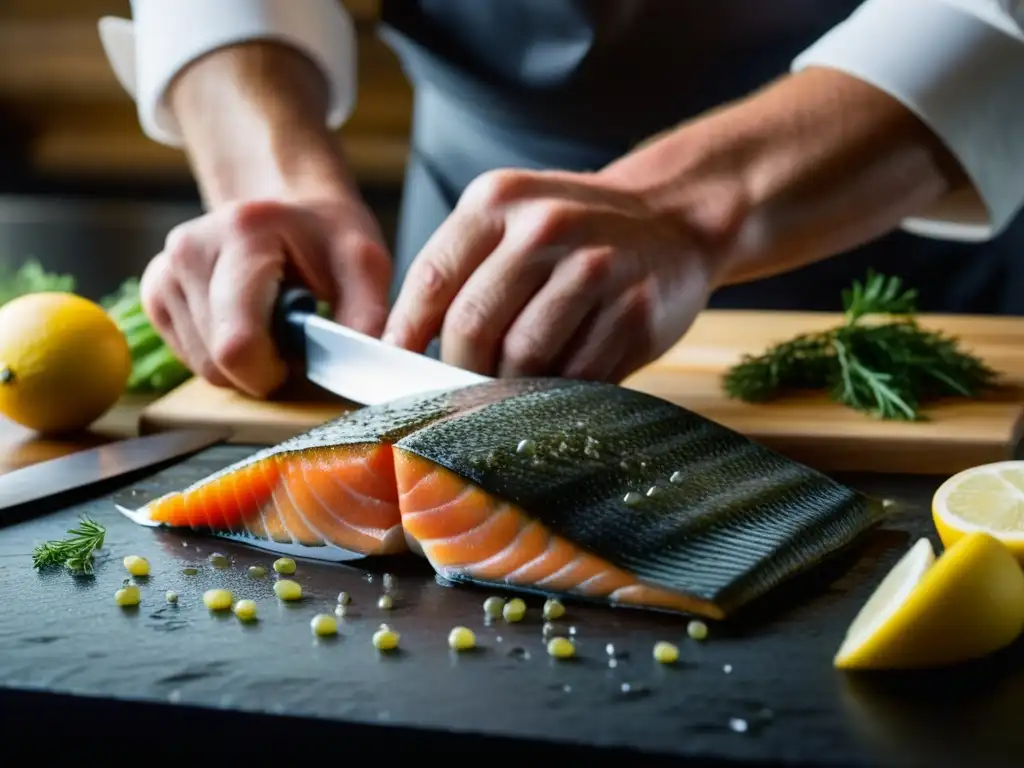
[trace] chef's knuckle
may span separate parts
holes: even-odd
[[[256,341],[256,335],[254,330],[241,328],[236,328],[221,335],[214,343],[211,351],[214,365],[219,369],[228,370],[234,370],[242,367],[250,356]]]
[[[163,253],[168,269],[172,272],[178,274],[186,274],[193,269],[201,255],[201,248],[197,237],[190,226],[186,224],[174,227],[167,236]]]
[[[503,358],[511,367],[520,372],[530,374],[536,374],[544,371],[548,364],[548,359],[543,341],[536,334],[526,331],[518,331],[507,336],[503,344]]]
[[[578,208],[559,201],[546,201],[542,204],[525,208],[524,212],[528,218],[529,239],[534,246],[541,246],[563,244],[572,239],[578,230],[581,220]]]
[[[369,272],[378,268],[386,257],[386,253],[381,245],[370,237],[360,236],[355,238],[346,245],[344,257],[355,271],[362,272]]]
[[[283,209],[281,205],[272,201],[244,201],[226,207],[223,212],[223,220],[226,236],[233,238],[244,239],[264,230],[269,226],[280,221],[280,215]]]
[[[623,304],[623,319],[628,322],[635,323],[647,321],[655,302],[655,289],[653,283],[648,279],[631,288],[626,294]]]
[[[528,180],[526,175],[519,171],[512,169],[498,169],[485,172],[475,178],[468,186],[463,196],[464,203],[475,209],[488,209],[500,207],[515,201],[523,194]]]
[[[447,288],[451,281],[450,271],[440,260],[424,260],[415,264],[410,276],[413,280],[421,297],[428,302],[445,293]]]
[[[492,324],[488,312],[477,300],[467,299],[458,302],[452,306],[446,319],[446,323],[451,329],[451,333],[467,346],[473,346],[486,343],[490,338]]]
[[[612,255],[610,251],[603,249],[586,251],[578,255],[575,261],[576,280],[582,288],[600,288],[609,277],[612,267]]]

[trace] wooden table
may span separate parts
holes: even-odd
[[[125,398],[102,418],[88,431],[59,438],[43,438],[0,416],[0,475],[43,461],[59,457],[108,442],[137,434],[138,417],[142,409],[155,399],[149,396],[143,397],[134,396]]]

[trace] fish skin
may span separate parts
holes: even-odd
[[[558,386],[527,391],[454,418],[433,422],[400,438],[394,447],[440,465],[495,496],[519,506],[554,533],[652,585],[677,590],[730,613],[850,543],[883,517],[882,504],[715,422],[652,395],[610,384],[561,380]],[[522,438],[534,441],[533,455],[518,454],[516,448]],[[630,491],[643,496],[634,507],[623,501]],[[669,480],[677,470],[687,474],[680,484]],[[654,484],[661,490],[652,498],[645,495]],[[466,577],[448,573],[444,577],[454,580]]]
[[[517,511],[520,523],[505,515],[506,535],[532,518],[560,546],[575,546],[581,557],[599,558],[615,576],[608,582],[622,585],[621,573],[629,573],[649,601],[670,592],[687,597],[669,607],[721,619],[849,544],[883,517],[882,504],[712,421],[660,398],[616,385],[548,378],[495,380],[454,390],[428,393],[354,411],[228,466],[183,491],[186,495],[261,462],[283,462],[328,453],[344,446],[391,445],[396,465],[414,457],[454,474],[468,488],[476,487]],[[213,533],[263,548],[332,561],[369,554],[339,551],[335,544],[327,547],[264,541],[234,530]],[[565,594],[567,590],[474,577],[468,569],[450,568],[436,557],[431,561],[441,577],[548,594]],[[414,541],[409,542],[428,557],[440,544]],[[406,539],[415,527],[401,508]],[[146,525],[146,511],[123,511]],[[533,442],[533,451],[516,451],[524,438]],[[641,494],[638,503],[625,503],[626,494]],[[415,483],[399,472],[396,485]],[[653,485],[660,489],[652,496],[645,495]]]

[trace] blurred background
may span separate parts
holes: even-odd
[[[3,0],[0,4],[0,186],[0,275],[11,272],[33,257],[48,271],[75,274],[77,291],[96,300],[116,289],[127,276],[140,275],[149,259],[160,250],[168,229],[200,212],[199,198],[183,153],[148,140],[139,129],[134,104],[116,81],[100,44],[96,25],[102,15],[130,16],[129,0]],[[377,38],[374,27],[379,10],[377,0],[343,0],[357,23],[359,38],[359,95],[355,114],[338,134],[368,201],[379,216],[389,241],[393,238],[411,115],[411,90],[393,53]]]

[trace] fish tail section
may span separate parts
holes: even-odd
[[[493,496],[445,468],[400,449],[395,449],[395,473],[404,530],[421,546],[424,555],[442,577],[580,597],[636,607],[646,607],[720,618],[724,615],[717,605],[683,593],[643,583],[636,576],[586,551],[552,531],[518,507]]]
[[[261,530],[261,508],[271,497],[273,486],[270,468],[261,463],[244,468],[237,472],[216,477],[185,490],[168,494],[151,502],[133,514],[132,519],[139,523],[192,529],[205,532],[239,534]]]

